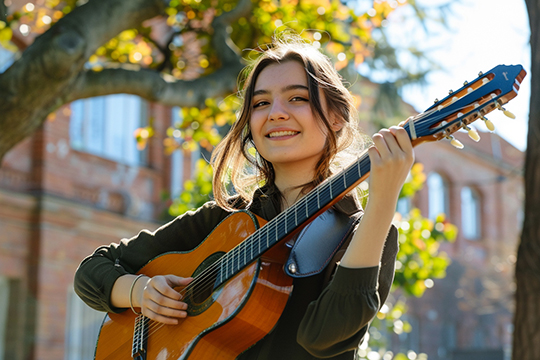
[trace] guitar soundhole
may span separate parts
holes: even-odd
[[[226,253],[220,252],[211,255],[202,262],[195,271],[192,276],[195,280],[193,282],[194,285],[187,291],[185,301],[188,305],[188,315],[193,316],[201,313],[207,309],[215,300],[221,291],[221,290],[214,291],[218,272],[213,265]]]

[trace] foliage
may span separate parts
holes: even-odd
[[[173,201],[173,203],[169,208],[169,214],[172,216],[177,216],[182,214],[189,210],[197,208],[201,206],[210,199],[212,192],[212,168],[204,159],[199,159],[195,166],[195,174],[194,178],[184,182],[183,190],[179,197]]]

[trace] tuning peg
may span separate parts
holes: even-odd
[[[478,75],[479,77],[482,76],[483,76],[483,72],[481,70]]]
[[[475,129],[470,127],[466,125],[464,125],[463,128],[464,129],[469,132],[468,133],[469,137],[476,142],[478,142],[480,139],[480,137],[478,133]]]
[[[493,123],[489,120],[483,116],[481,115],[478,116],[485,122],[485,124],[489,131],[493,132],[495,131],[495,127]]]
[[[434,101],[434,103],[440,102],[439,101],[439,100],[437,97]]]
[[[463,149],[464,147],[464,145],[452,135],[447,136],[447,138],[448,140],[449,138],[451,145],[459,149]]]
[[[451,88],[448,93],[451,94],[453,93],[453,91]]]
[[[504,114],[508,117],[512,119],[515,119],[516,117],[513,113],[507,110],[498,103],[497,103],[496,107],[497,106],[499,110],[503,111]]]
[[[468,85],[468,81],[464,81],[463,86],[467,86]]]

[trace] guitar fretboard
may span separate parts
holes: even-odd
[[[339,200],[341,196],[358,184],[361,178],[370,172],[370,160],[368,155],[365,153],[350,165],[346,169],[331,177],[311,191],[292,206],[281,213],[225,255],[219,261],[219,270],[214,288],[216,288],[227,281],[245,267],[273,246],[318,214],[321,210],[330,206]]]

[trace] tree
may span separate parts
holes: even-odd
[[[412,75],[399,67],[393,47],[387,46],[381,33],[388,15],[401,6],[406,5],[406,1],[366,1],[369,10],[358,13],[338,0],[91,0],[36,0],[28,3],[20,9],[5,6],[8,2],[0,1],[0,42],[2,46],[14,48],[15,42],[22,53],[19,59],[0,76],[0,160],[9,149],[36,130],[55,109],[76,99],[119,93],[135,94],[151,101],[173,106],[202,107],[208,98],[222,98],[236,90],[236,77],[245,64],[241,58],[250,56],[249,51],[242,53],[241,49],[260,50],[283,23],[324,47],[326,52],[335,59],[339,68],[367,63],[375,67],[391,69],[399,74],[398,78],[421,79],[424,70]],[[35,40],[26,47],[26,38]],[[20,34],[18,39],[13,37],[14,32]]]
[[[540,0],[525,0],[529,17],[531,33],[531,92],[529,122],[525,166],[525,191],[524,220],[520,245],[519,243],[516,267],[516,287],[513,350],[513,359],[526,360],[540,359],[540,349],[537,344],[540,339],[540,271],[540,103],[540,29],[538,25],[540,21]]]

